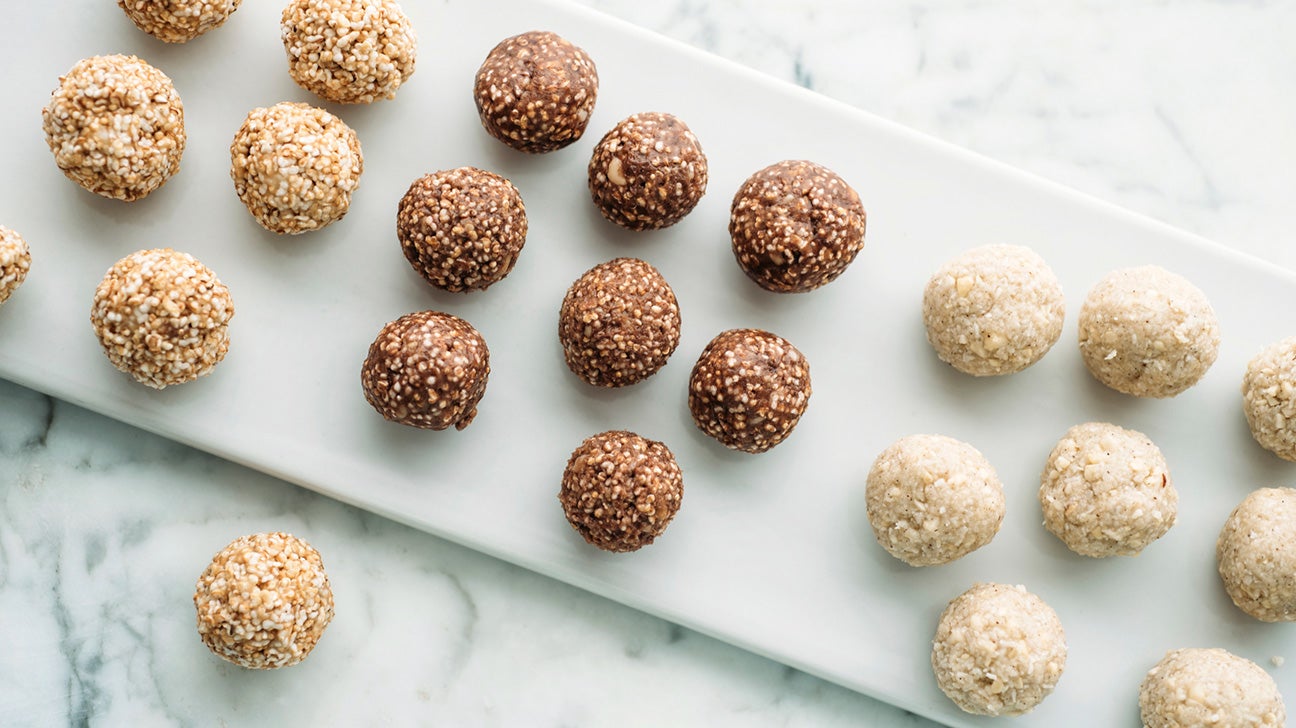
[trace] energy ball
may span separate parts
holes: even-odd
[[[197,628],[202,641],[216,655],[241,667],[252,669],[270,669],[291,666],[302,662],[315,647],[334,614],[333,594],[318,551],[301,539],[285,532],[253,534],[236,539],[217,554],[199,577],[193,599],[197,612]]]
[[[298,85],[328,101],[344,104],[365,104],[394,97],[399,87],[415,72],[417,40],[412,24],[399,5],[392,0],[291,0],[282,13],[281,36],[289,64],[289,74]]]
[[[1065,634],[1057,614],[1042,599],[1022,587],[981,582],[951,601],[941,615],[933,644],[931,662],[939,688],[964,712],[988,716],[1014,716],[1030,712],[1052,692],[1064,671],[1067,655]]]
[[[30,268],[31,260],[30,250],[25,240],[15,231],[0,225],[0,304],[4,303],[19,287],[25,280]]]
[[[1296,336],[1268,346],[1249,362],[1242,382],[1243,408],[1252,436],[1259,444],[1285,460],[1296,461],[1296,429],[1288,424],[1296,419]]]
[[[339,220],[348,212],[353,192],[358,188],[365,163],[357,134],[340,119],[323,110],[306,104],[286,102],[250,111],[231,144],[231,174],[236,192],[256,221],[267,230],[279,234],[298,234],[319,229]]]
[[[222,25],[239,6],[243,0],[118,0],[118,5],[123,9],[130,20],[141,30],[166,43],[184,43]]]
[[[228,325],[235,312],[229,291],[213,271],[188,254],[168,249],[141,250],[121,259],[109,269],[96,290],[90,317],[93,328],[111,364],[144,385],[157,389],[188,382],[209,374],[227,353],[229,345]]]
[[[1296,622],[1296,488],[1266,488],[1252,492],[1231,513],[1221,531],[1217,541],[1218,569],[1228,595],[1241,610],[1253,617],[1264,622]]]
[[[471,167],[462,167],[426,175],[414,181],[400,202],[397,217],[397,235],[406,258],[414,269],[431,285],[447,291],[483,290],[506,277],[512,270],[525,243],[528,231],[527,215],[520,193],[510,181],[494,173]]]
[[[1022,371],[1042,358],[1060,337],[1065,313],[1065,301],[1059,280],[1042,258],[1029,248],[1013,245],[988,245],[970,249],[948,261],[935,272],[926,285],[923,297],[923,318],[929,342],[940,359],[962,372],[975,376],[1003,375]]]
[[[812,392],[809,365],[803,354],[788,341],[767,331],[752,329],[735,329],[723,332],[710,341],[700,356],[690,375],[688,404],[694,422],[699,429],[728,448],[754,454],[765,452],[782,442],[790,435],[806,409]]]
[[[1285,707],[1277,685],[1271,676],[1256,663],[1221,649],[1190,648],[1169,651],[1147,674],[1139,689],[1139,704],[1143,727],[1148,728],[1182,728],[1190,726],[1213,726],[1217,728],[1282,728],[1285,724]]]
[[[571,455],[563,475],[559,498],[569,523],[589,543],[603,550],[615,552],[632,552],[650,544],[664,531],[679,509],[683,492],[682,473],[671,451],[663,444],[626,431],[609,431],[587,438]]]
[[[466,321],[450,314],[433,311],[423,311],[406,315],[384,326],[370,347],[361,372],[362,387],[367,401],[380,415],[393,422],[429,430],[465,429],[477,415],[477,405],[484,395],[490,370],[488,347],[478,331]]]
[[[589,189],[595,205],[606,219],[631,230],[640,231],[664,228],[675,224],[694,209],[706,191],[708,176],[707,160],[697,139],[685,124],[676,117],[666,113],[648,112],[633,115],[623,120],[604,136],[595,148],[588,167]]]
[[[918,434],[900,438],[878,455],[867,477],[866,492],[867,516],[878,543],[891,555],[911,566],[931,566],[952,562],[988,544],[1000,530],[1006,507],[1003,486],[993,467],[980,452],[971,445],[946,436]]]
[[[1167,533],[1176,522],[1178,497],[1161,451],[1145,434],[1106,423],[1091,422],[1070,428],[1051,451],[1042,475],[1039,496],[1046,528],[1077,554],[1098,558],[1120,555],[1132,556]]]
[[[729,229],[733,251],[739,265],[749,278],[765,289],[773,292],[792,293],[811,291],[833,281],[845,271],[863,248],[867,215],[856,191],[832,170],[813,162],[789,160],[776,163],[753,174],[739,189],[732,202]]]
[[[86,58],[78,62],[60,81],[42,115],[47,143],[62,173],[87,190],[101,196],[129,202],[143,198],[160,187],[178,171],[186,142],[183,104],[169,76],[135,56],[109,55]]]
[[[681,322],[679,308],[673,290],[655,267],[644,261],[631,258],[619,258],[593,267],[572,284],[562,302],[559,319],[559,335],[567,365],[579,378],[594,386],[619,387],[634,384],[651,376],[665,365],[679,343]]]
[[[583,136],[597,99],[599,80],[594,62],[584,50],[552,32],[532,31],[505,39],[493,48],[477,72],[474,87],[474,99],[483,126],[490,135],[516,150],[531,153],[545,153],[566,147]]]
[[[1088,294],[1079,314],[1079,345],[1085,364],[1096,379],[1111,388],[1133,396],[1162,398],[1176,396],[1196,383],[1217,359],[1220,337],[1216,315],[1204,293],[1184,278],[1157,266],[1144,266],[1113,271],[1098,282]]]

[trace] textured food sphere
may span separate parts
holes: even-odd
[[[1006,503],[1002,484],[995,470],[982,454],[971,445],[946,436],[918,434],[901,438],[879,453],[867,477],[866,498],[868,519],[878,543],[891,555],[912,566],[932,566],[954,561],[990,543],[999,530],[1005,514]]]
[[[678,511],[683,495],[682,473],[671,451],[663,444],[626,431],[609,431],[587,438],[571,455],[563,475],[559,498],[569,523],[589,543],[603,550],[615,552],[630,552],[651,544],[667,527]]]
[[[559,335],[567,365],[580,379],[597,386],[616,387],[634,384],[653,375],[665,365],[679,343],[681,322],[679,308],[673,290],[655,267],[644,261],[631,258],[620,258],[595,266],[572,284],[562,302],[559,319]]]
[[[324,110],[301,103],[283,102],[268,108],[257,108],[249,113],[231,143],[231,174],[236,192],[256,221],[267,230],[280,234],[298,234],[319,229],[339,220],[348,212],[353,192],[358,188],[365,163],[357,134],[340,119]]]
[[[690,376],[688,404],[694,422],[699,429],[728,448],[754,454],[765,452],[782,442],[791,434],[807,407],[812,390],[808,360],[798,349],[785,339],[769,332],[755,329],[735,329],[722,332],[710,341],[695,364]]]
[[[866,214],[857,192],[832,170],[813,162],[788,160],[776,163],[757,172],[745,181],[732,200],[729,229],[733,251],[739,265],[749,278],[768,291],[787,293],[806,292],[823,286],[844,273],[864,246]]]
[[[213,271],[188,254],[168,249],[141,250],[121,259],[108,270],[95,292],[90,318],[94,330],[110,363],[142,384],[158,389],[191,381],[210,373],[226,354],[229,346],[228,325],[235,312],[229,291]]]
[[[1218,356],[1220,336],[1216,315],[1204,293],[1183,277],[1156,266],[1144,266],[1113,271],[1098,282],[1088,294],[1079,314],[1079,340],[1082,357],[1091,374],[1105,385],[1123,393],[1141,397],[1172,397],[1184,391],[1201,379]]]
[[[398,3],[391,0],[291,0],[282,13],[281,34],[291,76],[298,85],[328,101],[345,104],[364,104],[394,98],[400,86],[414,73],[417,53],[417,38],[411,22]]]
[[[1139,704],[1143,726],[1147,728],[1182,728],[1200,726],[1219,728],[1282,728],[1285,724],[1285,707],[1277,685],[1271,676],[1256,663],[1218,648],[1209,649],[1191,648],[1170,651],[1147,674],[1139,689]]]
[[[707,159],[696,137],[681,120],[667,113],[650,112],[632,115],[619,123],[596,145],[588,167],[589,189],[595,205],[606,219],[631,230],[638,231],[664,228],[675,224],[693,210],[705,193],[708,179]]]
[[[1029,713],[1053,691],[1065,668],[1067,653],[1065,634],[1057,614],[1040,598],[1023,587],[981,582],[950,602],[940,617],[933,645],[931,661],[939,688],[964,712],[988,716],[1011,716]]]
[[[1296,622],[1296,488],[1264,488],[1252,492],[1231,512],[1217,540],[1218,569],[1228,595],[1239,608],[1256,619],[1266,622]]]
[[[1167,533],[1176,522],[1178,497],[1161,451],[1145,434],[1106,423],[1092,422],[1070,428],[1051,451],[1042,475],[1039,496],[1046,528],[1077,554],[1098,558],[1119,555],[1132,556]]]
[[[42,115],[47,143],[62,173],[87,190],[101,196],[129,202],[143,198],[159,188],[178,171],[186,142],[183,104],[169,76],[136,56],[109,55],[86,58],[78,62],[60,81]]]
[[[141,30],[166,43],[184,43],[222,25],[239,6],[243,0],[116,0],[129,19]]]
[[[1004,375],[1022,371],[1042,358],[1060,337],[1065,313],[1065,301],[1059,280],[1043,259],[1028,247],[1012,245],[987,245],[971,249],[946,262],[929,279],[923,295],[923,317],[928,340],[940,359],[962,372],[976,376]]]
[[[447,291],[483,290],[506,277],[512,270],[526,241],[528,224],[525,206],[518,190],[510,181],[494,173],[471,167],[462,167],[426,175],[414,181],[400,202],[397,217],[397,235],[406,258],[414,269],[431,285]]]
[[[484,395],[490,370],[488,347],[478,331],[466,321],[450,314],[433,311],[423,311],[406,315],[384,326],[370,347],[361,372],[362,388],[367,401],[386,419],[397,423],[430,430],[465,429],[476,416],[478,403]]]
[[[1296,336],[1269,345],[1248,363],[1242,384],[1243,410],[1252,435],[1259,444],[1285,460],[1296,461],[1296,397]]]
[[[213,653],[241,667],[252,669],[268,669],[292,666],[304,660],[314,648],[334,615],[334,599],[320,554],[304,541],[285,532],[253,534],[236,539],[218,553],[199,577],[193,599],[197,614],[197,628],[202,641]]]
[[[505,39],[493,48],[477,72],[474,85],[474,98],[482,125],[489,134],[510,147],[523,152],[542,153],[558,150],[578,140],[585,131],[597,99],[599,79],[595,64],[584,50],[551,31],[531,31]]]
[[[15,231],[0,225],[0,304],[5,303],[25,280],[31,266],[31,257],[29,248],[25,240]]]

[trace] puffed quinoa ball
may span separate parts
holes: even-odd
[[[243,0],[116,0],[129,19],[141,30],[166,43],[184,43],[222,25],[239,6]]]
[[[1266,622],[1296,622],[1296,488],[1264,488],[1252,492],[1235,508],[1226,521],[1217,540],[1218,569],[1226,591],[1237,607],[1254,618]]]
[[[493,48],[477,72],[474,87],[474,98],[482,125],[489,134],[514,149],[530,153],[545,153],[566,147],[579,139],[585,131],[597,99],[599,79],[595,64],[585,51],[555,33],[544,31],[531,31],[505,39]]]
[[[30,250],[26,242],[17,232],[0,225],[0,304],[4,303],[19,287],[24,281],[30,268],[31,260]]]
[[[708,166],[706,157],[697,138],[684,122],[670,114],[655,112],[634,114],[621,121],[596,144],[588,168],[588,186],[595,205],[607,220],[634,231],[660,229],[676,224],[694,209],[705,193],[708,180]]]
[[[299,85],[328,101],[346,104],[368,103],[393,98],[401,85],[415,72],[417,40],[412,24],[397,2],[390,0],[291,0],[282,13],[281,33],[291,76]]]
[[[1144,728],[1183,728],[1201,726],[1216,728],[1283,728],[1286,716],[1283,699],[1273,678],[1256,663],[1218,648],[1209,649],[1192,648],[1169,651],[1162,660],[1150,669],[1140,686],[1138,703]]]
[[[1296,336],[1269,345],[1248,363],[1242,384],[1243,410],[1252,435],[1259,444],[1285,460],[1296,461],[1296,371]]]
[[[490,371],[488,348],[480,333],[467,321],[449,314],[433,311],[423,311],[405,315],[383,327],[371,345],[361,370],[361,381],[365,398],[376,411],[389,421],[429,430],[465,429],[477,415],[477,407],[485,392]]]
[[[664,532],[680,508],[683,488],[682,473],[671,451],[663,444],[626,431],[609,431],[587,438],[571,455],[563,475],[559,498],[569,523],[588,543],[606,551],[631,552],[648,545]]]

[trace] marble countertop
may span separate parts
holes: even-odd
[[[313,724],[586,725],[917,726],[925,721],[850,691],[627,608],[9,383],[0,381],[0,722],[9,725]],[[606,12],[1295,270],[1296,50],[1296,6],[1284,0],[1100,0],[1043,4],[1029,0],[809,0],[793,3],[765,0],[579,0]],[[244,672],[211,656],[196,638],[190,599],[196,578],[213,553],[237,535],[283,529],[305,537],[322,551],[340,610],[312,659],[288,671]]]

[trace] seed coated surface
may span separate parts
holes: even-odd
[[[289,64],[290,76],[302,87],[329,101],[346,104],[368,103],[393,98],[401,85],[415,72],[417,40],[412,24],[399,5],[392,0],[291,0],[282,13],[281,36]]]
[[[640,231],[668,227],[678,222],[696,206],[706,191],[708,176],[707,159],[696,137],[683,122],[670,114],[649,112],[633,115],[623,120],[604,136],[595,148],[588,167],[589,189],[594,203],[606,219],[631,230]]]
[[[478,71],[474,82],[474,98],[483,127],[492,136],[516,150],[532,153],[550,152],[570,145],[583,135],[597,99],[599,79],[595,64],[584,50],[552,32],[532,31],[505,39],[492,49]]]
[[[1218,569],[1227,593],[1238,608],[1257,619],[1266,622],[1296,622],[1296,488],[1264,488],[1252,492],[1235,508],[1226,521],[1217,540]]]
[[[1251,433],[1259,444],[1285,460],[1296,461],[1296,337],[1292,337],[1268,346],[1248,363],[1242,384],[1243,408]]]
[[[24,239],[15,231],[0,225],[0,304],[8,300],[24,281],[30,269],[31,259],[29,247]]]
[[[1256,663],[1218,648],[1209,649],[1191,648],[1171,651],[1148,672],[1139,689],[1139,707],[1144,728],[1183,728],[1196,726],[1219,728],[1280,728],[1285,725],[1285,708],[1276,683],[1268,673]]]
[[[569,523],[589,543],[603,550],[615,552],[631,552],[650,544],[664,531],[679,509],[683,492],[682,473],[672,453],[663,443],[649,440],[628,431],[609,431],[588,438],[572,453],[563,475],[559,498]]]
[[[125,12],[128,17],[139,29],[160,40],[170,43],[184,43],[222,25],[239,6],[243,0],[117,0],[118,4]]]

